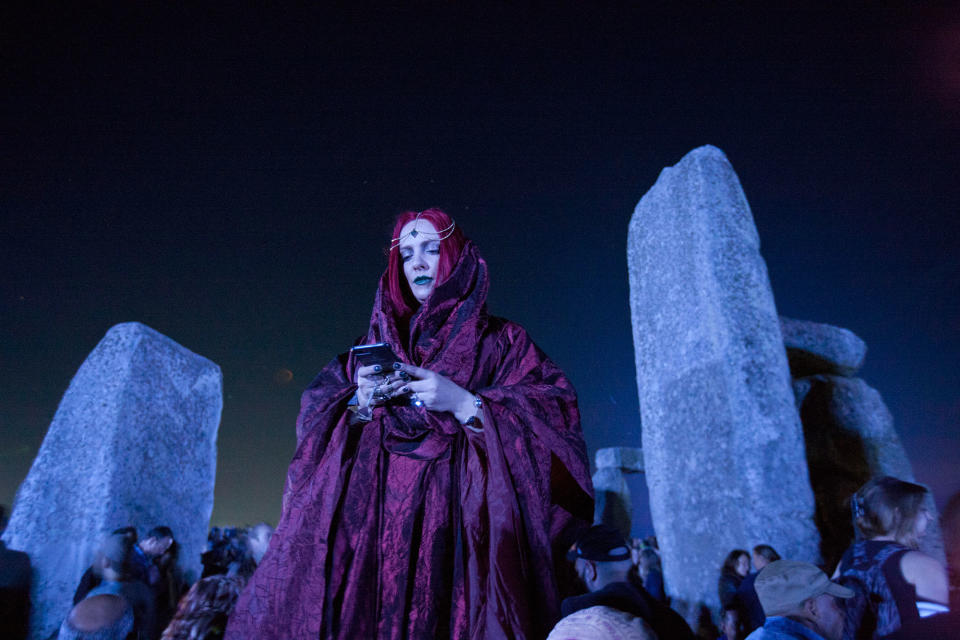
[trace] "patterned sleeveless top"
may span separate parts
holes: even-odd
[[[868,640],[882,637],[899,629],[905,622],[919,617],[914,586],[906,581],[900,569],[900,561],[905,553],[911,551],[908,547],[892,541],[868,541],[856,541],[845,553],[839,565],[840,575],[837,581],[855,591],[856,595],[844,602],[847,621],[843,640]]]

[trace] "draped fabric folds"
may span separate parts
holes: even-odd
[[[327,365],[304,393],[297,428],[298,445],[287,475],[281,519],[266,556],[237,603],[226,634],[229,640],[298,640],[302,638],[471,638],[544,638],[559,616],[563,552],[592,517],[592,490],[574,389],[561,370],[542,353],[518,324],[486,315],[487,266],[469,240],[451,274],[407,322],[397,316],[387,294],[386,273],[380,282],[369,329],[361,343],[389,342],[403,361],[436,371],[483,399],[483,432],[465,430],[451,414],[434,412],[399,402],[375,409],[372,422],[352,422],[348,404],[355,392],[355,362],[345,353]]]

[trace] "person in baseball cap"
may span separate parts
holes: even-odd
[[[823,571],[809,563],[787,560],[779,560],[769,564],[760,571],[755,582],[755,589],[767,618],[763,626],[748,636],[748,640],[778,640],[795,638],[805,640],[842,640],[845,620],[844,612],[838,604],[837,598],[846,599],[854,596],[854,591],[830,580]]]
[[[606,562],[621,562],[632,558],[629,546],[623,536],[616,530],[604,524],[598,524],[589,528],[579,537],[574,545],[567,554],[567,559],[574,563],[579,558],[595,561]]]
[[[682,617],[667,606],[653,598],[637,581],[631,579],[632,560],[630,547],[622,534],[612,527],[598,523],[583,532],[567,555],[589,593],[564,599],[561,604],[561,612],[564,618],[558,626],[558,633],[576,621],[580,628],[593,617],[578,616],[573,621],[566,618],[587,610],[598,607],[621,612],[643,620],[652,630],[658,638],[676,640],[694,640],[694,635]]]

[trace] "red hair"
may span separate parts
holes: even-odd
[[[404,275],[398,248],[393,246],[389,251],[387,272],[388,288],[387,294],[396,310],[403,316],[410,316],[419,305],[413,296]],[[441,240],[436,282],[436,286],[443,282],[450,274],[459,257],[461,250],[466,243],[466,238],[459,227],[455,227],[450,235]],[[399,238],[402,228],[408,223],[418,217],[422,220],[430,222],[436,230],[441,231],[450,227],[453,221],[444,211],[436,208],[430,208],[421,212],[413,211],[402,212],[397,218],[391,238]]]

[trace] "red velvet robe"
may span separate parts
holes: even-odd
[[[544,638],[558,618],[565,549],[592,518],[592,489],[574,389],[561,370],[542,353],[518,324],[486,315],[487,267],[469,241],[449,278],[438,285],[424,305],[405,323],[391,307],[382,278],[365,343],[389,342],[402,360],[440,373],[483,399],[486,421],[480,434],[464,429],[452,415],[398,403],[374,409],[374,420],[351,424],[348,403],[356,391],[354,359],[344,354],[325,367],[304,394],[297,426],[298,446],[287,475],[281,519],[268,551],[235,608],[227,632],[228,640],[259,640],[403,638]]]

